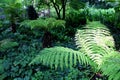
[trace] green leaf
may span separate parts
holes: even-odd
[[[39,53],[39,55],[38,55],[31,61],[29,65],[41,63],[44,65],[49,66],[54,69],[55,67],[55,69],[60,68],[61,68],[62,71],[64,68],[71,68],[72,70],[72,67],[76,66],[78,62],[79,63],[80,61],[80,63],[87,64],[87,65],[91,63],[90,62],[89,59],[85,58],[88,57],[82,53],[78,51],[73,50],[68,48],[60,47],[55,47],[51,48],[46,48]],[[79,62],[78,61],[79,58]]]
[[[18,46],[18,43],[13,41],[9,39],[5,39],[5,40],[0,41],[0,51],[2,51],[3,52],[16,46]]]

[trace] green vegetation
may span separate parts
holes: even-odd
[[[120,1],[118,0],[78,0],[0,0],[0,80],[119,80],[120,78],[120,38]]]
[[[4,52],[5,51],[13,47],[18,46],[18,43],[16,42],[14,42],[9,39],[5,39],[5,40],[0,41],[0,51]]]

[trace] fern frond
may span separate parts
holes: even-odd
[[[55,47],[51,48],[46,48],[40,52],[40,54],[35,57],[31,62],[30,65],[33,64],[42,63],[44,65],[52,67],[50,68],[55,68],[55,69],[59,68],[63,69],[66,68],[71,68],[77,65],[78,63],[87,65],[92,63],[90,59],[84,54],[78,51],[75,51],[71,49],[62,47]]]
[[[108,28],[104,25],[100,23],[102,22],[98,21],[94,21],[92,22],[88,22],[85,28],[92,29],[101,29],[99,28],[103,29],[101,28],[106,29]]]
[[[20,26],[24,26],[32,29],[41,29],[50,30],[57,27],[65,27],[65,21],[63,20],[57,20],[54,18],[47,18],[45,19],[30,20],[27,20],[22,22]]]
[[[4,68],[2,62],[3,64],[3,60],[1,58],[0,61],[0,73],[1,75],[4,71]]]
[[[103,70],[103,74],[108,76],[108,80],[120,80],[120,54],[118,52],[112,51],[111,50],[111,54],[107,55],[106,55],[102,58],[102,62],[101,67],[100,65],[102,72]]]
[[[0,51],[4,52],[5,51],[16,46],[18,46],[18,43],[16,42],[14,42],[10,39],[5,39],[1,41],[0,42]]]
[[[47,24],[46,24],[45,20],[41,19],[37,20],[26,20],[22,22],[20,26],[25,26],[27,28],[31,28],[32,29],[37,28],[37,29],[41,28],[39,29],[44,28],[46,28]]]
[[[95,22],[90,22],[86,25],[85,29],[81,30],[78,30],[76,35],[75,37],[76,43],[80,51],[83,52],[91,58],[91,60],[92,60],[98,65],[100,65],[102,62],[101,58],[106,54],[109,54],[111,49],[109,47],[113,48],[114,46],[114,40],[110,33],[109,29],[104,25],[97,21],[93,21]],[[111,42],[111,44],[108,44],[108,42]]]
[[[119,80],[120,78],[120,54],[114,50],[115,44],[114,45],[114,40],[108,28],[99,22],[91,22],[87,24],[84,30],[78,30],[75,38],[76,40],[76,44],[77,44],[80,51],[85,53],[90,59],[98,65],[97,69],[101,69],[101,70],[103,73],[103,75],[107,75],[108,76],[108,80]]]

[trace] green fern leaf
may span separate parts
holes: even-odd
[[[69,61],[69,52],[68,55],[65,55],[65,66],[68,67],[69,67],[69,63],[68,65]]]
[[[75,36],[76,44],[79,50],[80,51],[86,54],[95,64],[99,66],[100,64],[101,66],[102,61],[102,57],[107,54],[109,54],[112,49],[109,48],[113,48],[115,47],[114,44],[114,40],[110,33],[109,29],[104,25],[97,21],[93,21],[95,22],[89,22],[85,27],[85,28],[86,29],[78,30],[76,35]],[[111,44],[106,43],[108,42],[111,42]]]
[[[63,70],[65,68],[71,68],[77,65],[77,63],[83,64],[87,65],[92,63],[90,61],[87,57],[87,56],[82,53],[78,51],[75,51],[71,49],[62,47],[54,47],[52,48],[46,48],[40,52],[41,53],[34,58],[36,59],[33,59],[29,65],[42,63],[43,65],[50,66],[52,68],[56,68],[54,69],[61,68]]]
[[[55,68],[56,70],[59,66],[59,64],[60,58],[59,60],[60,54],[61,53],[57,53],[57,51],[55,56],[58,60],[55,60]],[[67,57],[65,61],[69,60],[67,59]],[[67,62],[65,63],[67,64]],[[66,54],[66,56],[67,56],[67,55]],[[48,62],[48,64],[49,64],[49,63]],[[68,67],[69,66],[67,66],[67,67]]]
[[[70,69],[72,69],[73,65],[73,55],[70,51],[69,54],[70,54],[69,57],[69,61]]]
[[[22,26],[20,27],[24,26],[31,29],[37,29],[50,30],[54,28],[61,27],[63,27],[64,29],[65,25],[65,21],[63,20],[57,20],[54,18],[45,18],[47,19],[43,19],[31,20],[26,20],[22,22],[20,26]]]
[[[16,46],[18,46],[18,43],[13,41],[10,39],[5,39],[1,41],[0,42],[0,51],[2,51],[3,52]]]
[[[120,76],[120,66],[119,68],[120,64],[120,54],[118,52],[112,51],[111,50],[110,54],[104,55],[104,57],[102,57],[102,62],[101,67],[100,65],[102,72],[103,70],[103,74],[109,76],[108,79],[109,80],[119,80],[120,78],[119,74]]]

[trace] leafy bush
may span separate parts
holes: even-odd
[[[82,24],[82,25],[86,24],[87,21],[85,16],[84,11],[79,11],[72,9],[70,10],[68,10],[66,18],[66,25],[68,26],[77,27]]]
[[[86,15],[89,20],[92,21],[99,21],[99,20],[103,22],[104,23],[109,23],[114,24],[115,16],[115,12],[114,8],[106,9],[100,9],[92,8],[88,8],[84,10],[88,12],[85,12],[88,14]]]
[[[12,50],[7,54],[5,60],[4,58],[2,65],[3,63],[5,77],[3,78],[6,79],[10,79],[14,80],[12,79],[19,80],[17,79],[24,80],[22,79],[29,80],[30,80],[34,70],[35,69],[37,68],[33,67],[28,66],[28,65],[33,58],[34,58],[37,53],[38,53],[39,49],[36,50],[36,45],[35,47],[33,42],[33,44],[30,44],[29,46],[25,44],[24,45],[22,44],[24,46],[21,46],[16,49]]]
[[[53,70],[41,71],[36,72],[32,78],[32,80],[49,80],[47,79],[52,80],[88,80],[89,72],[90,74],[89,70],[86,70],[80,71],[77,69],[72,69],[70,70],[59,71],[57,70],[58,71]]]
[[[66,22],[68,26],[77,27],[82,24],[86,24],[87,22],[87,20],[94,21],[100,21],[104,23],[106,23],[110,25],[114,25],[115,26],[114,24],[116,23],[115,20],[115,9],[114,8],[106,9],[99,9],[92,7],[87,7],[89,8],[85,7],[87,8],[77,10],[71,9],[73,10],[69,10],[65,13],[67,14],[66,18]]]

